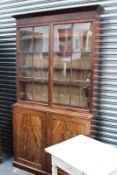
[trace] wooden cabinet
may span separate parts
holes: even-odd
[[[13,105],[13,122],[14,144],[15,165],[27,169],[44,174],[49,170],[50,165],[50,161],[45,153],[44,148],[50,145],[66,140],[79,134],[90,135],[91,125],[91,120],[93,116],[94,102],[94,81],[97,76],[94,76],[96,66],[99,54],[99,15],[103,12],[103,8],[97,4],[92,6],[71,8],[70,9],[58,10],[50,12],[44,12],[19,15],[15,16],[17,23],[17,103]]]
[[[46,113],[42,112],[38,112],[34,110],[27,109],[22,107],[14,107],[13,114],[14,133],[14,141],[15,157],[15,161],[18,161],[19,163],[24,164],[28,166],[30,166],[38,170],[40,169],[44,170],[45,168],[45,153],[44,149],[46,145]]]

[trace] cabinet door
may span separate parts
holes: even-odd
[[[93,58],[92,57],[92,51],[93,33],[92,31],[93,27],[93,23],[89,22],[73,22],[75,23],[59,24],[55,24],[54,26],[53,33],[54,37],[53,44],[53,95],[52,99],[53,99],[52,103],[58,105],[65,105],[73,107],[77,107],[89,109],[90,108],[90,104],[92,100],[91,93],[90,93],[92,89],[92,74],[91,76],[93,66],[91,66]]]
[[[48,131],[49,137],[48,135],[49,141],[48,139],[48,144],[51,145],[58,143],[73,137],[80,134],[86,135],[90,135],[90,127],[91,121],[87,119],[79,118],[77,117],[79,116],[74,117],[72,116],[68,116],[56,114],[52,114],[49,116],[48,127]]]
[[[48,103],[48,91],[49,63],[49,26],[47,25],[43,25],[41,26],[25,27],[21,27],[19,30],[19,41],[18,39],[19,46],[17,52],[18,50],[18,76],[17,78],[19,87],[18,92],[18,98],[25,101],[26,100],[31,101],[29,100],[38,101],[44,103]]]
[[[46,133],[46,118],[45,113],[41,112],[38,112],[30,109],[18,108],[14,108],[13,113],[13,127],[14,139],[15,161],[37,169],[44,169],[45,167],[45,154],[44,149],[46,145],[46,137],[45,139]]]
[[[80,134],[86,135],[90,135],[90,129],[91,121],[87,119],[79,118],[77,115],[76,117],[64,115],[58,114],[50,114],[48,117],[48,146],[53,145],[66,140]],[[49,154],[47,157],[47,168],[49,173],[51,171],[50,167],[51,163],[51,158]],[[65,175],[67,174],[62,171],[59,171],[59,175]]]

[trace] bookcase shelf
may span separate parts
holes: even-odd
[[[38,39],[48,39],[48,35],[44,35],[34,34],[33,35],[29,35],[21,37],[20,39],[23,40]]]

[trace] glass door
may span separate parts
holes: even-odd
[[[25,100],[32,100],[32,80],[33,66],[33,62],[32,64],[33,58],[33,54],[32,56],[33,50],[33,36],[32,38],[33,32],[33,28],[31,27],[27,27],[29,28],[21,28],[19,31],[19,42],[18,59],[19,68],[18,72],[19,74],[18,79],[20,88],[19,97],[20,99]]]
[[[34,27],[34,34],[33,47],[34,51],[33,58],[33,92],[33,100],[35,101],[46,102],[47,104],[48,100],[48,83],[49,61],[49,27],[47,26],[37,26],[39,27]]]
[[[72,30],[72,26],[71,24],[68,24],[64,25],[55,25],[54,28],[54,46],[53,63],[53,103],[60,104],[70,105],[69,104],[70,98],[69,91],[70,93],[70,88],[71,70],[71,50],[72,36],[71,34]]]
[[[48,73],[49,67],[48,69],[49,61],[49,26],[36,26],[38,27],[20,28],[19,33],[19,46],[18,55],[19,59],[18,60],[19,68],[18,72],[19,90],[19,98],[23,100],[30,100],[48,103]]]
[[[78,23],[60,24],[54,25],[54,37],[53,58],[53,104],[65,105],[72,106],[76,106],[85,108],[89,108],[90,88],[90,80],[91,66],[91,62],[92,52],[91,54],[92,46],[92,23],[88,22],[86,23]]]

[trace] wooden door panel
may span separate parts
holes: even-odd
[[[15,156],[17,160],[24,163],[24,162],[30,166],[34,166],[35,168],[44,169],[45,165],[45,154],[44,149],[46,145],[46,137],[45,139],[46,133],[46,122],[45,113],[41,112],[37,112],[32,110],[20,108],[15,108],[14,111],[14,126],[15,140],[14,138],[15,144]]]
[[[85,133],[85,125],[81,123],[73,121],[66,121],[59,119],[58,120],[54,119],[52,121],[53,128],[52,135],[53,140],[53,144],[58,143],[62,141],[66,140],[72,137],[82,133],[82,134]]]
[[[81,118],[77,116],[76,117],[58,114],[50,114],[48,117],[48,146],[59,143],[75,136],[80,134],[89,135],[90,135],[90,130],[91,120],[85,119],[86,118]],[[51,157],[48,153],[46,158],[47,164],[47,170],[50,174],[51,172]],[[66,175],[68,174],[60,170],[59,173],[59,175]]]
[[[48,143],[49,145],[58,143],[73,137],[80,134],[89,135],[90,135],[90,121],[85,119],[83,119],[76,117],[71,116],[69,117],[70,116],[58,115],[57,114],[55,115],[51,114],[49,117],[48,126],[48,131],[49,137],[48,135],[49,141]]]

